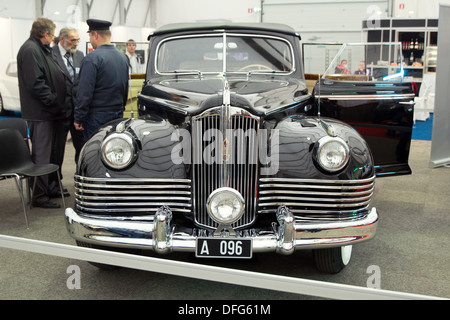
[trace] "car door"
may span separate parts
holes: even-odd
[[[386,176],[406,174],[410,174],[411,170],[408,163],[413,122],[414,96],[412,83],[404,82],[369,81],[358,81],[358,77],[352,76],[341,76],[334,77],[325,75],[316,84],[313,92],[317,110],[321,117],[331,117],[342,121],[350,125],[364,137],[371,149],[376,167],[377,176]]]

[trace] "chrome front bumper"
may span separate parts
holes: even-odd
[[[171,227],[172,214],[169,207],[161,207],[155,216],[141,217],[137,220],[131,220],[127,218],[84,217],[77,214],[73,209],[69,208],[65,210],[66,223],[69,233],[73,238],[80,241],[104,246],[132,248],[153,250],[158,253],[181,252],[195,252],[197,235],[189,234],[182,232],[175,232]],[[376,232],[378,220],[378,214],[375,208],[372,208],[368,215],[362,219],[335,222],[331,221],[314,221],[297,219],[285,206],[278,208],[277,221],[273,226],[272,231],[242,233],[244,237],[252,239],[253,252],[275,252],[286,255],[293,253],[297,249],[312,249],[343,246],[357,243],[373,238]]]

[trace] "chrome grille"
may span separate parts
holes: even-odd
[[[79,176],[75,176],[75,200],[77,209],[81,212],[93,214],[130,215],[145,215],[155,213],[161,206],[166,205],[170,207],[173,212],[191,213],[191,181],[186,179],[161,179],[129,178],[118,179],[114,178],[88,178]]]
[[[245,211],[243,217],[237,222],[232,225],[236,229],[250,224],[255,220],[258,171],[258,148],[259,118],[253,116],[242,109],[230,107],[228,127],[233,133],[239,130],[243,133],[253,132],[254,136],[238,134],[225,142],[230,145],[228,161],[223,161],[225,138],[230,138],[224,133],[220,140],[210,135],[211,130],[223,132],[223,117],[219,108],[214,109],[193,119],[193,169],[193,210],[196,222],[203,227],[217,228],[218,224],[209,217],[206,207],[207,200],[212,191],[222,187],[228,187],[233,188],[240,192],[245,201]],[[204,155],[205,151],[208,156],[212,155],[215,159],[205,159]]]
[[[335,218],[348,219],[357,217],[366,214],[373,193],[374,187],[375,177],[363,180],[314,180],[308,179],[268,178],[260,179],[259,203],[258,210],[259,213],[276,213],[277,208],[282,205],[287,206],[294,215],[304,218],[321,219]]]

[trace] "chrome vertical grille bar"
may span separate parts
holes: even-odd
[[[237,229],[250,224],[255,220],[256,210],[256,198],[258,175],[258,167],[257,156],[259,148],[258,138],[259,132],[259,118],[253,116],[243,109],[231,107],[229,109],[229,135],[221,131],[223,127],[221,107],[209,110],[193,119],[193,128],[197,136],[193,141],[193,157],[198,161],[194,161],[192,177],[193,183],[193,205],[195,221],[201,226],[213,228],[218,226],[209,216],[206,209],[206,202],[211,192],[219,188],[227,186],[235,189],[241,193],[244,198],[246,206],[245,212],[241,220],[232,225]],[[230,145],[230,161],[224,161],[222,151],[224,141],[214,140],[209,134],[209,129],[215,129],[222,132],[222,139],[231,138]],[[204,150],[213,151],[211,155],[214,159],[213,163],[204,158]],[[224,179],[223,172],[228,175],[228,179]],[[242,130],[241,134],[237,134],[238,130]],[[226,171],[223,166],[228,166]]]

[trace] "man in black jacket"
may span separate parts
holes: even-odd
[[[84,143],[83,133],[75,129],[74,124],[73,111],[75,104],[77,89],[78,85],[81,62],[84,57],[83,52],[77,49],[80,39],[77,29],[66,27],[60,30],[57,44],[52,49],[54,58],[66,75],[66,83],[67,93],[66,106],[70,108],[71,112],[66,121],[61,121],[58,127],[59,135],[60,135],[66,138],[70,130],[73,145],[75,149],[75,162],[78,162],[79,156]],[[59,160],[57,164],[61,165],[64,157],[64,152],[59,155]],[[62,146],[62,150],[64,151],[64,146]]]
[[[37,164],[55,163],[52,149],[59,138],[55,133],[55,126],[58,121],[65,118],[70,111],[66,109],[66,86],[64,73],[53,58],[49,44],[53,41],[56,26],[51,20],[44,18],[38,18],[33,24],[29,39],[23,44],[17,55],[19,88],[20,96],[22,117],[28,122],[32,147],[32,159]],[[59,208],[59,205],[49,200],[57,195],[57,184],[54,175],[37,178],[32,205],[47,208]]]

